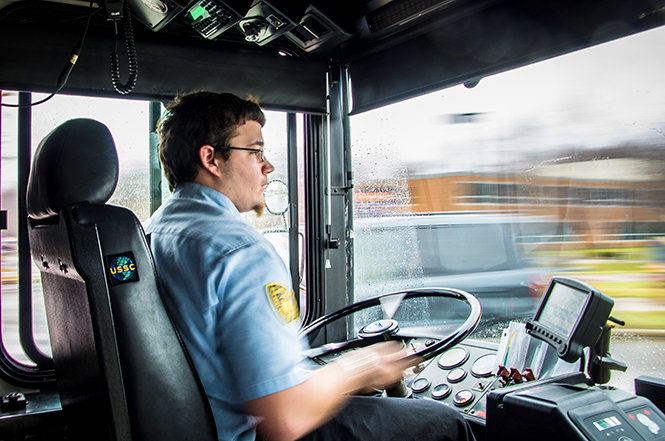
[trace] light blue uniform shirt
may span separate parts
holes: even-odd
[[[213,411],[220,440],[255,440],[254,419],[245,414],[242,403],[295,386],[307,379],[306,371],[299,367],[301,347],[297,337],[297,310],[288,270],[272,245],[255,229],[246,223],[230,200],[222,194],[208,187],[193,183],[178,185],[173,195],[146,223],[145,229],[151,238],[151,245],[166,304],[180,332],[199,375]]]

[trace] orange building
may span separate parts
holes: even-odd
[[[357,185],[354,202],[357,212],[362,216],[363,210],[374,215],[411,212],[421,213],[432,212],[480,212],[485,211],[511,213],[527,216],[543,216],[561,225],[560,234],[572,246],[620,246],[635,245],[637,241],[651,241],[655,237],[665,235],[665,182],[659,178],[645,174],[643,181],[592,179],[580,179],[570,172],[565,179],[535,173],[530,175],[462,174],[411,177],[407,182],[384,182],[379,185]]]

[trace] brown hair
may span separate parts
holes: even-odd
[[[201,91],[178,96],[166,106],[166,111],[158,124],[159,146],[159,155],[171,192],[180,183],[194,180],[201,165],[198,154],[200,147],[207,144],[215,147],[215,151],[226,161],[231,151],[224,148],[235,135],[238,126],[248,121],[255,121],[264,126],[265,116],[259,105],[252,99],[244,100],[232,94]]]

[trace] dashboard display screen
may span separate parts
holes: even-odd
[[[563,277],[553,277],[533,319],[526,323],[527,332],[537,338],[546,342],[556,349],[560,358],[568,362],[574,362],[582,356],[585,347],[592,347],[597,343],[609,317],[614,304],[611,298],[586,283],[574,279]]]
[[[618,418],[613,416],[596,421],[594,421],[593,424],[599,431],[603,431],[614,427],[619,426],[622,424]]]
[[[588,299],[589,293],[564,285],[560,283],[556,283],[549,294],[547,301],[537,319],[541,324],[558,333],[565,338],[569,338],[580,316],[585,310],[586,303]]]

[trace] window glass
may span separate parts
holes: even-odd
[[[509,251],[513,244],[507,242],[510,233],[505,235],[500,225],[492,224],[488,225],[462,225],[428,228],[418,228],[418,241],[421,245],[420,250],[422,255],[424,275],[436,275],[490,271],[499,268],[509,269],[517,264]],[[484,242],[483,248],[465,246],[474,241]],[[457,252],[447,252],[451,249]]]
[[[509,321],[531,318],[547,283],[553,274],[577,278],[610,295],[616,303],[612,315],[627,322],[613,331],[612,357],[630,365],[627,373],[612,372],[612,383],[632,392],[633,378],[643,374],[664,377],[665,269],[665,84],[662,80],[665,60],[660,54],[665,41],[664,27],[484,79],[472,90],[459,86],[351,117],[354,180],[354,300],[405,288],[441,286],[466,290],[477,296],[483,308],[483,321],[476,336],[488,336],[496,342]]]
[[[142,222],[150,216],[149,145],[150,141],[149,102],[145,101],[83,97],[59,95],[47,102],[32,108],[32,150],[33,154],[41,140],[57,126],[68,119],[83,117],[99,120],[108,126],[114,138],[118,152],[120,169],[118,185],[109,203],[130,208]],[[34,364],[24,355],[19,340],[18,321],[18,250],[16,244],[18,216],[17,211],[17,109],[2,107],[2,209],[8,211],[8,229],[2,231],[2,332],[3,342],[12,358],[29,365]],[[281,112],[266,112],[268,122],[263,130],[266,144],[266,156],[276,168],[270,177],[287,183],[286,113]],[[273,214],[266,210],[260,218],[253,213],[245,215],[246,220],[264,233],[268,233],[288,265],[289,243],[286,239],[286,221],[288,214]],[[33,264],[32,273],[33,319],[33,333],[37,347],[46,354],[51,355],[39,271]],[[17,102],[17,93],[4,91],[3,102],[13,103]],[[162,178],[162,196],[165,201],[170,195],[166,179]],[[43,95],[33,93],[33,101],[41,99]],[[301,178],[300,191],[304,190]],[[304,296],[301,300],[304,309]]]
[[[254,212],[242,213],[244,219],[264,234],[267,239],[272,243],[290,270],[299,274],[301,283],[299,288],[294,286],[295,293],[299,292],[301,316],[303,318],[306,305],[305,286],[302,280],[305,273],[304,244],[304,212],[298,213],[299,223],[299,250],[291,250],[289,244],[288,228],[290,216],[289,207],[286,212],[280,213],[271,211],[272,207],[268,205],[259,218]],[[262,131],[265,144],[264,150],[266,159],[276,168],[267,178],[271,181],[280,181],[285,184],[289,184],[288,167],[287,130],[287,112],[265,111],[266,123]],[[303,125],[302,115],[297,115],[297,131],[298,135],[296,160],[298,164],[298,174],[297,181],[299,197],[297,207],[304,207],[304,173],[302,129]],[[289,256],[292,252],[297,252],[299,257],[299,268],[290,268]]]
[[[60,95],[43,104],[33,108],[33,153],[42,138],[64,121],[76,118],[90,118],[103,122],[109,129],[117,147],[119,162],[119,175],[118,186],[108,203],[130,208],[142,222],[149,217],[149,139],[150,134],[149,119],[149,102],[120,99],[82,97]],[[40,94],[34,94],[34,99],[39,99]]]
[[[18,249],[17,238],[18,234],[17,215],[17,121],[18,110],[6,107],[0,107],[1,117],[1,162],[0,183],[2,191],[1,198],[2,210],[7,212],[7,229],[1,231],[1,238],[2,242],[0,267],[2,278],[0,305],[3,343],[8,352],[16,359],[26,362],[27,358],[20,347],[18,325]],[[18,100],[16,92],[2,91],[2,102],[16,104]]]
[[[262,134],[265,142],[264,151],[265,158],[273,165],[275,169],[268,177],[269,181],[278,180],[288,184],[287,149],[287,133],[286,118],[287,114],[283,112],[265,111],[266,119],[266,123],[262,130]],[[273,214],[267,208],[259,218],[254,212],[242,213],[244,219],[262,232],[279,231],[286,231],[286,217],[289,213],[279,214]]]
[[[109,203],[129,207],[141,221],[149,217],[149,102],[143,101],[58,95],[45,103],[32,107],[32,151],[33,155],[42,139],[60,124],[72,118],[92,118],[104,123],[112,133],[118,153],[120,168],[118,185]],[[5,265],[5,260],[18,262],[17,250],[11,248],[11,243],[15,240],[18,218],[16,202],[17,168],[16,109],[3,108],[2,209],[7,210],[10,228],[3,232],[3,267],[2,296],[3,340],[10,354],[16,359],[27,364],[33,364],[23,355],[18,338],[18,285],[14,280],[18,279],[13,265]],[[51,355],[39,271],[33,264],[32,273],[33,315],[33,333],[36,345],[44,354]],[[32,100],[37,101],[47,95],[33,94]],[[17,94],[6,92],[9,99]]]

